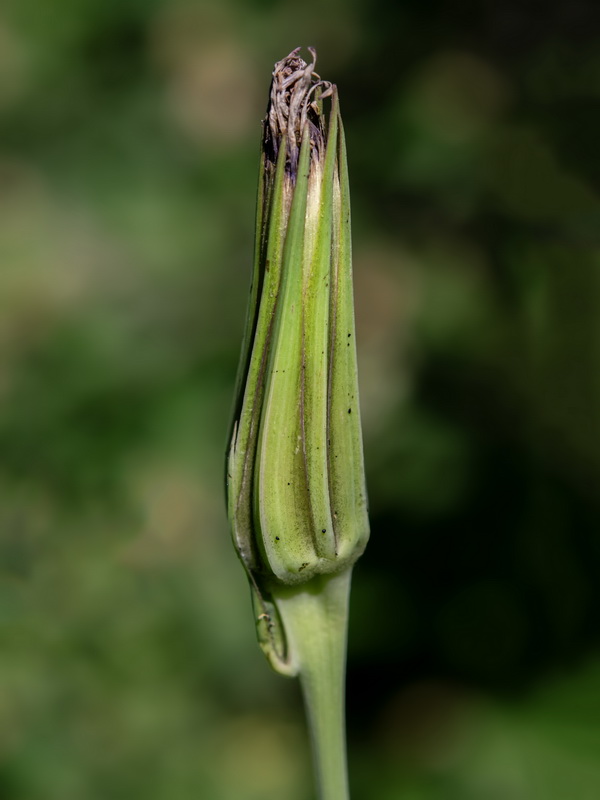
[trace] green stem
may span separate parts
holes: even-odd
[[[345,668],[349,593],[351,577],[351,568],[336,575],[319,576],[301,586],[277,592],[277,604],[292,657],[298,667],[312,743],[320,800],[349,800],[346,755],[345,730]]]

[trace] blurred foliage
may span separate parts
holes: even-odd
[[[349,665],[349,752],[356,800],[592,800],[600,795],[600,676],[598,649],[600,538],[600,163],[598,13],[593,0],[557,4],[352,1],[313,3],[169,0],[5,0],[0,11],[0,794],[6,800],[85,800],[142,797],[152,800],[306,800],[310,795],[309,761],[296,686],[269,673],[254,642],[249,599],[226,530],[222,494],[222,459],[249,278],[258,141],[272,63],[301,43],[318,47],[321,73],[339,84],[347,134],[353,195],[356,292],[363,411],[373,534],[355,577]]]

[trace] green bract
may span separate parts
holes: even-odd
[[[277,624],[276,587],[295,585],[349,568],[362,552],[369,535],[359,409],[352,283],[349,194],[345,147],[336,86],[321,80],[314,70],[316,54],[308,66],[294,51],[274,67],[268,111],[264,123],[258,196],[255,260],[227,468],[228,510],[234,544],[253,586],[261,642],[275,666],[282,669],[285,646]],[[328,121],[323,112],[323,101],[330,97],[331,108]]]

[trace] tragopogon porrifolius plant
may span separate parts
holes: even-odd
[[[254,267],[227,466],[228,511],[234,544],[251,585],[259,642],[271,665],[280,673],[300,677],[311,734],[321,800],[344,800],[348,797],[344,716],[344,685],[349,587],[353,564],[363,551],[369,535],[359,407],[352,282],[350,212],[346,153],[336,85],[320,79],[315,70],[316,52],[308,65],[298,54],[299,48],[275,65],[267,114],[264,119],[258,194]]]

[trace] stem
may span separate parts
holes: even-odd
[[[277,591],[277,603],[291,654],[298,667],[311,738],[320,800],[349,800],[345,735],[345,668],[349,593],[352,569],[348,569],[340,574],[319,576],[299,587],[292,587]]]

